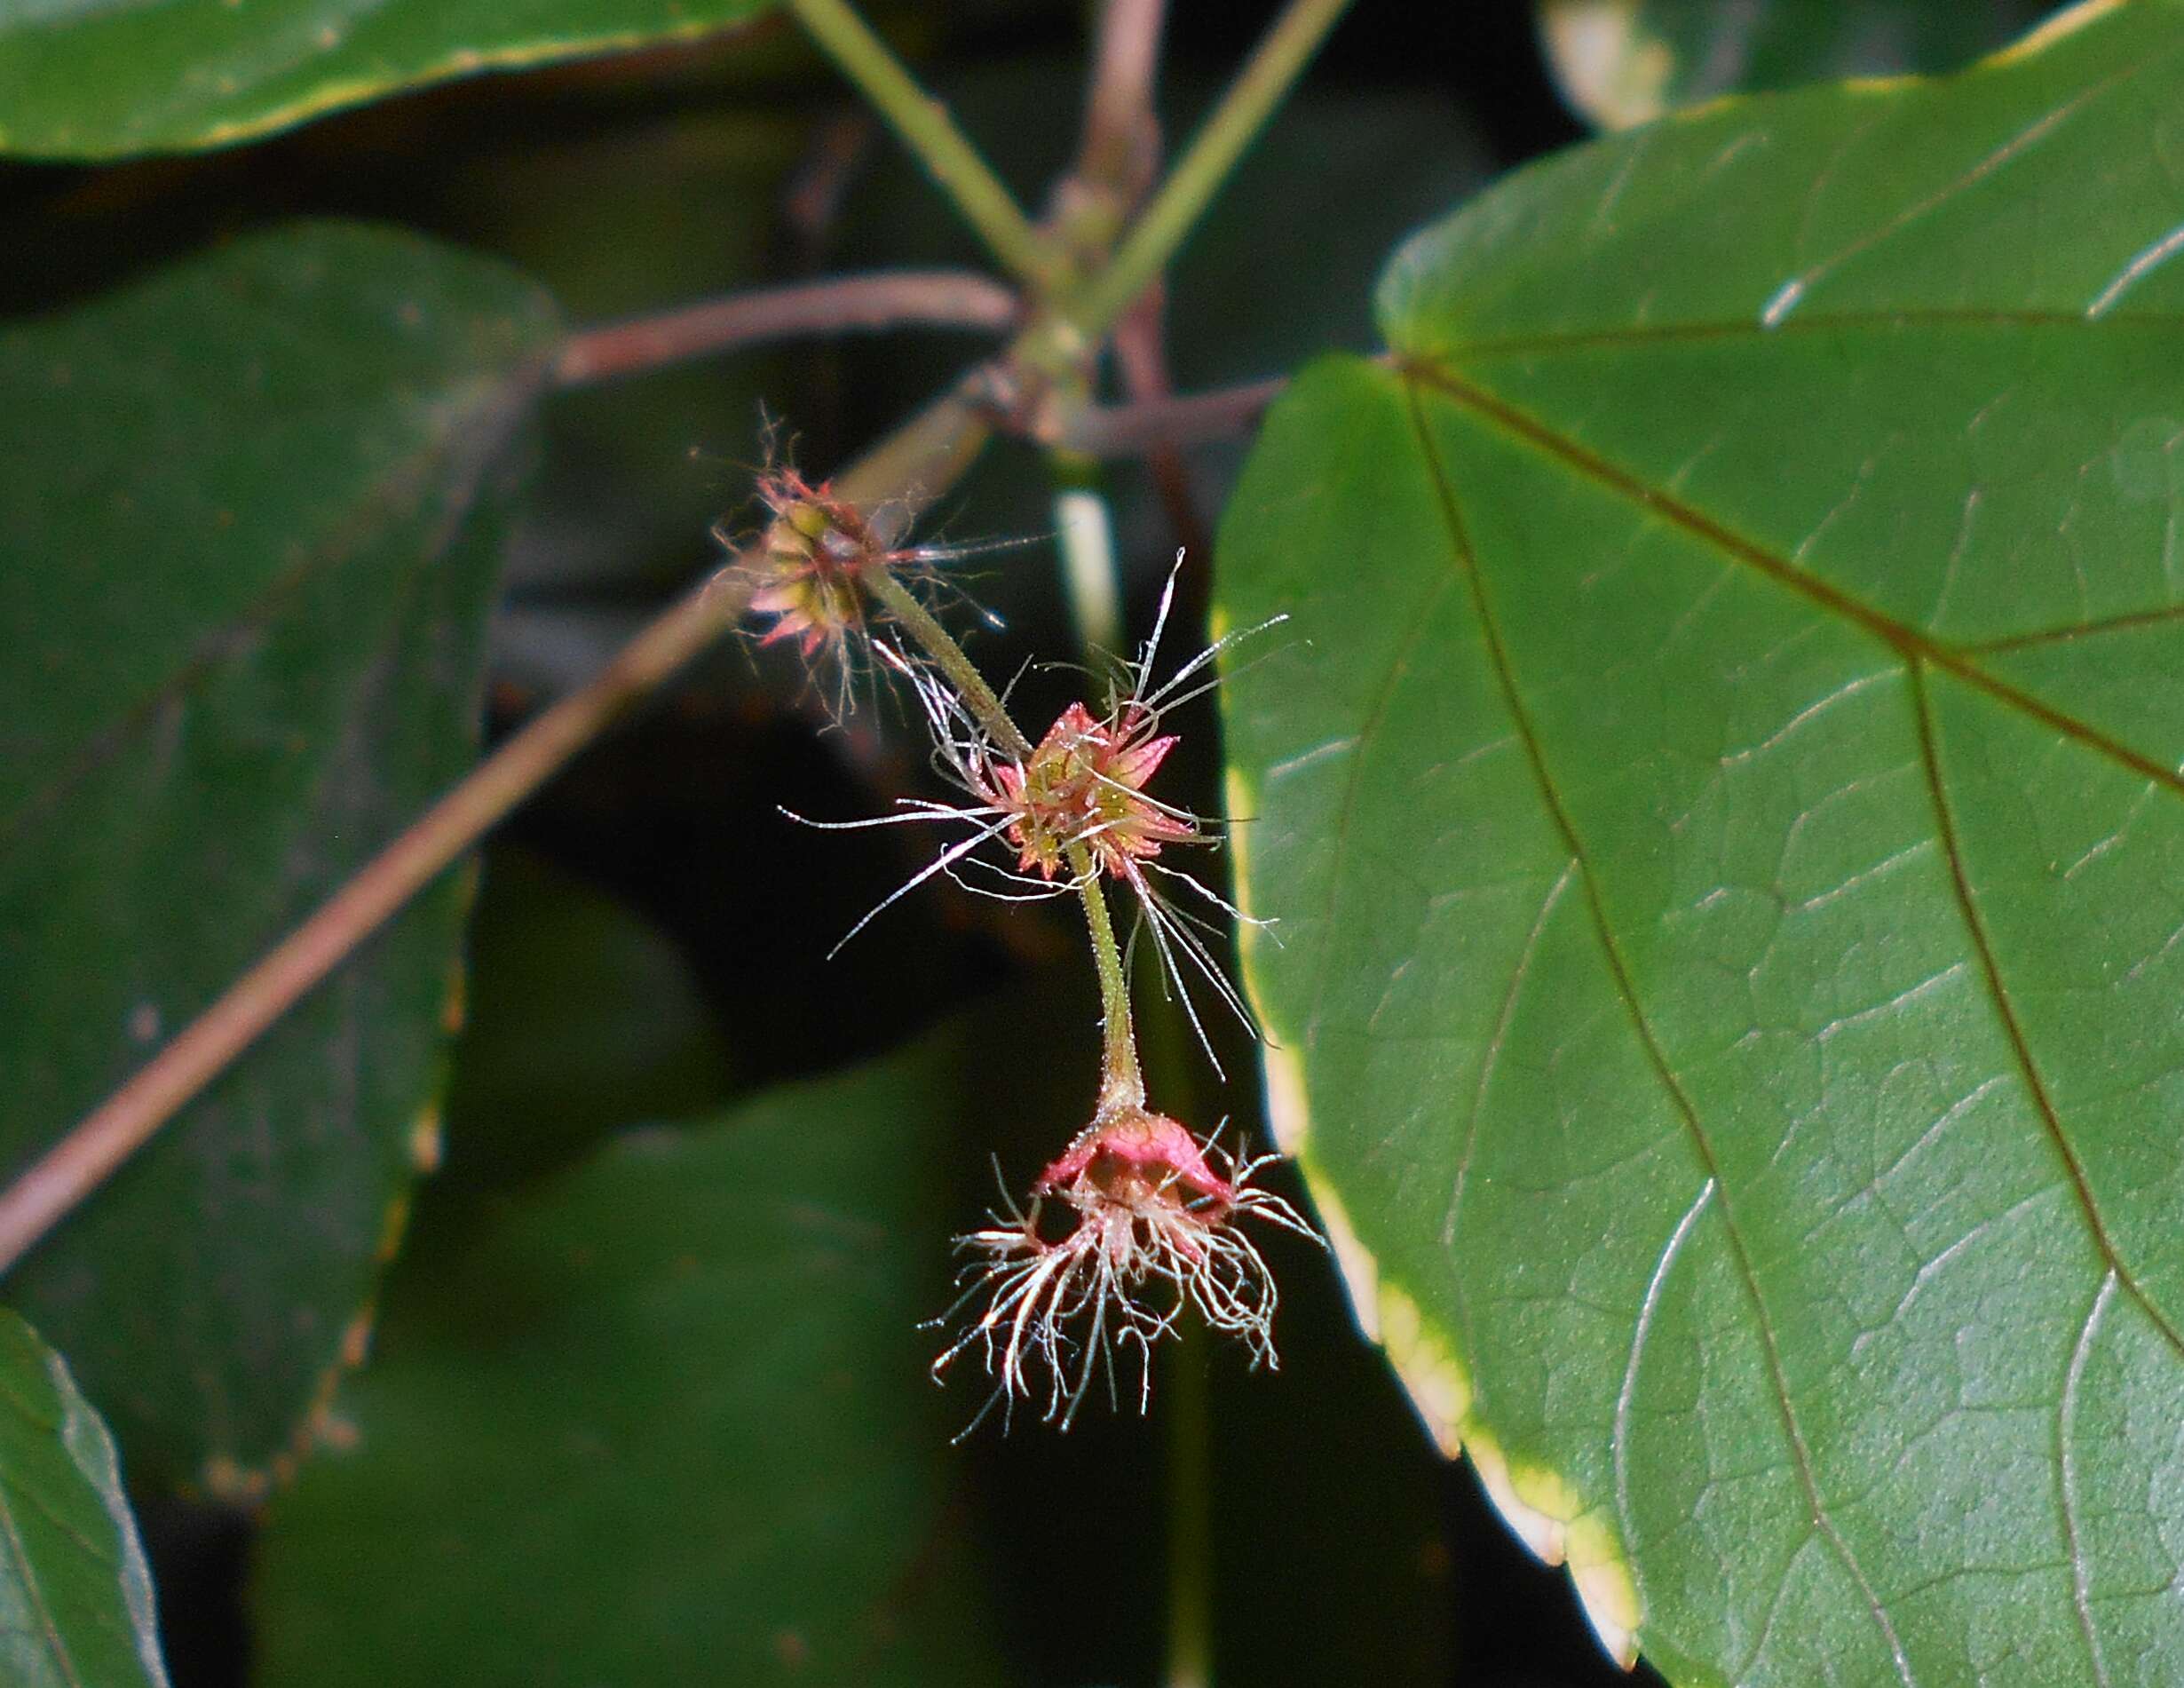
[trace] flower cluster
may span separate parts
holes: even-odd
[[[993,1226],[959,1239],[959,1247],[976,1257],[965,1267],[963,1304],[984,1298],[984,1311],[934,1364],[937,1377],[966,1349],[977,1348],[996,1389],[965,1435],[994,1407],[1044,1391],[1044,1417],[1066,1428],[1103,1371],[1113,1397],[1121,1350],[1139,1349],[1141,1408],[1150,1392],[1151,1344],[1172,1330],[1186,1307],[1195,1307],[1210,1328],[1241,1339],[1256,1364],[1276,1365],[1271,1324],[1278,1296],[1263,1256],[1235,1222],[1247,1216],[1311,1237],[1315,1234],[1289,1202],[1249,1183],[1254,1173],[1275,1157],[1220,1166],[1221,1153],[1167,1116],[1128,1101],[1105,1109],[1034,1184],[1030,1209],[996,1216]],[[1043,1210],[1050,1201],[1064,1209],[1067,1229],[1055,1240],[1041,1234]]]
[[[774,524],[751,561],[753,611],[774,617],[767,639],[796,637],[808,655],[858,639],[914,690],[931,733],[936,769],[969,801],[954,804],[902,797],[894,813],[858,820],[799,822],[831,830],[938,822],[969,828],[851,927],[841,943],[925,881],[945,873],[967,890],[1014,901],[1073,894],[1084,900],[1099,971],[1107,1035],[1095,1119],[1033,1185],[1029,1204],[957,1240],[969,1256],[958,1310],[983,1298],[984,1309],[934,1365],[937,1376],[966,1351],[978,1351],[995,1387],[973,1427],[996,1405],[1044,1392],[1044,1417],[1067,1427],[1102,1371],[1113,1396],[1123,1349],[1139,1350],[1141,1406],[1150,1389],[1151,1348],[1190,1310],[1270,1367],[1276,1291],[1265,1258],[1238,1221],[1260,1220],[1317,1239],[1293,1206],[1250,1182],[1273,1157],[1237,1161],[1147,1105],[1132,1032],[1127,963],[1108,923],[1105,884],[1126,887],[1157,952],[1163,985],[1181,1005],[1217,1072],[1220,1065],[1190,987],[1206,985],[1248,1031],[1256,1028],[1215,948],[1243,913],[1167,858],[1170,852],[1220,843],[1218,826],[1147,790],[1178,741],[1167,719],[1214,686],[1211,666],[1246,631],[1215,641],[1157,685],[1153,678],[1177,582],[1171,571],[1151,632],[1101,711],[1072,701],[1035,743],[1025,738],[946,633],[896,595],[898,626],[923,652],[866,626],[866,574],[934,555],[884,549],[856,511],[786,470],[761,482]],[[1182,907],[1169,888],[1189,891],[1199,907]]]

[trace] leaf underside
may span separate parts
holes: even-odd
[[[47,0],[0,14],[0,151],[56,157],[98,158],[223,146],[448,77],[690,39],[756,17],[772,0],[146,0],[118,7],[106,0]]]
[[[75,313],[0,335],[0,617],[13,659],[0,671],[0,1164],[12,1173],[122,1082],[461,773],[473,754],[485,616],[498,572],[500,513],[514,490],[503,448],[524,415],[555,320],[538,289],[510,272],[405,234],[324,224],[242,242]],[[285,1447],[367,1296],[436,1078],[461,898],[443,881],[290,1013],[8,1278],[7,1296],[62,1348],[121,1437],[138,1481],[200,1478],[219,1486]]]
[[[2172,1682],[2184,1673],[2184,1157],[2176,1124],[2184,1087],[2184,198],[2163,151],[2184,141],[2184,17],[2149,4],[2108,11],[1951,82],[1755,99],[1640,131],[1527,171],[1397,254],[1381,296],[1395,367],[1323,363],[1272,416],[1222,535],[1220,607],[1238,626],[1290,611],[1296,641],[1230,686],[1228,733],[1252,911],[1283,922],[1247,965],[1270,1035],[1270,1092],[1347,1252],[1353,1290],[1445,1440],[1467,1442],[1515,1523],[1571,1565],[1602,1634],[1691,1683]]]

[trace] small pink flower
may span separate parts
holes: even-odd
[[[992,764],[989,781],[972,770],[983,789],[977,793],[1009,818],[1006,836],[1018,850],[1018,870],[1052,881],[1065,869],[1068,848],[1080,844],[1102,870],[1117,878],[1133,879],[1136,864],[1158,855],[1163,844],[1206,843],[1197,818],[1151,801],[1143,789],[1179,739],[1158,733],[1159,716],[1134,699],[1125,699],[1105,719],[1096,719],[1081,702],[1069,704],[1025,762]]]
[[[1187,1307],[1195,1307],[1211,1329],[1243,1339],[1254,1364],[1277,1364],[1271,1326],[1278,1296],[1265,1258],[1236,1222],[1249,1216],[1318,1240],[1294,1206],[1249,1181],[1273,1156],[1237,1164],[1195,1138],[1179,1121],[1130,1102],[1107,1107],[1034,1184],[1030,1209],[958,1240],[959,1248],[977,1257],[964,1270],[965,1302],[985,1296],[984,1311],[933,1365],[936,1377],[965,1349],[978,1346],[996,1388],[965,1434],[994,1406],[1044,1390],[1044,1418],[1067,1428],[1104,1366],[1113,1394],[1118,1351],[1133,1344],[1139,1349],[1141,1411],[1150,1395],[1151,1344],[1174,1330]],[[1040,1234],[1047,1203],[1059,1206],[1066,1230],[1054,1240]]]
[[[741,556],[732,570],[748,585],[750,613],[772,618],[761,638],[762,645],[795,638],[803,656],[845,660],[850,644],[866,631],[864,597],[859,576],[868,568],[890,567],[893,554],[878,543],[860,511],[832,495],[830,483],[809,484],[794,467],[784,465],[767,470],[757,480],[757,495],[768,511],[768,526],[759,544]],[[732,543],[724,533],[716,533],[724,544]]]

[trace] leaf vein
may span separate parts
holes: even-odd
[[[2184,774],[1979,666],[1971,649],[1953,646],[1896,620],[1731,529],[1688,503],[1645,481],[1507,401],[1437,365],[1405,365],[1414,399],[1419,385],[1429,386],[1601,485],[1690,534],[1895,650],[1908,665],[1922,664],[1949,673],[2063,736],[2184,798]]]
[[[1637,994],[1602,896],[1600,884],[1547,762],[1543,747],[1523,701],[1450,483],[1425,420],[1418,383],[1411,383],[1407,392],[1415,435],[1438,499],[1459,575],[1468,585],[1492,673],[1534,775],[1540,798],[1578,868],[1610,981],[1628,1015],[1642,1053],[1682,1123],[1711,1184],[1716,1187],[1725,1237],[1753,1312],[1769,1378],[1795,1471],[1815,1526],[1823,1534],[1862,1595],[1904,1688],[1917,1688],[1903,1642],[1882,1601],[1830,1515],[1819,1490],[1814,1459],[1792,1400],[1776,1333],[1721,1175],[1720,1159],[1691,1097],[1673,1068]]]
[[[2094,1246],[2108,1270],[2114,1272],[2180,1357],[2184,1357],[2184,1335],[2144,1288],[2119,1251],[2109,1230],[2084,1162],[2069,1141],[2003,977],[1999,959],[1972,887],[1943,775],[1935,721],[1923,670],[1915,662],[1910,669],[1910,691],[1920,756],[1951,888],[1972,948],[2022,1082],[2046,1133],[2062,1162]]]
[[[2079,1390],[2096,1333],[2118,1285],[2118,1275],[2112,1270],[2104,1275],[2071,1351],[2057,1411],[2059,1498],[2072,1580],[2073,1602],[2079,1628],[2089,1652],[2095,1688],[2109,1688],[2109,1682],[2091,1608],[2089,1579],[2077,1521],[2078,1510],[2073,1430]]]

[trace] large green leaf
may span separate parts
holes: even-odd
[[[0,606],[12,660],[0,671],[0,1165],[11,1172],[55,1139],[461,772],[472,753],[482,637],[510,473],[503,456],[555,330],[548,302],[513,273],[406,235],[329,224],[241,242],[74,313],[0,334]],[[364,1299],[436,1074],[459,898],[443,884],[305,1002],[10,1277],[6,1293],[64,1347],[147,1481],[190,1473],[218,1486],[282,1449]]]
[[[0,1676],[13,1688],[165,1688],[167,1679],[157,1641],[152,1586],[134,1520],[123,1491],[113,1442],[99,1416],[77,1389],[66,1363],[15,1315],[0,1309]]]
[[[569,1171],[526,1187],[399,1282],[374,1361],[343,1391],[344,1451],[320,1457],[272,1510],[254,1592],[264,1684],[342,1685],[446,1679],[480,1686],[783,1681],[976,1684],[997,1679],[990,1634],[966,1574],[963,1518],[946,1484],[950,1401],[924,1378],[933,1339],[916,1327],[939,1304],[966,1047],[946,1036],[845,1076],[779,1090],[724,1118],[627,1134]]]
[[[2055,8],[2053,0],[1539,0],[1540,33],[1553,73],[1573,107],[1597,124],[1618,128],[1650,120],[1668,108],[1732,91],[1775,89],[1831,77],[1886,75],[1953,69],[1997,46]]]
[[[1393,364],[1330,361],[1308,373],[1270,421],[1223,528],[1220,600],[1234,624],[1291,611],[1290,645],[1232,679],[1228,728],[1251,908],[1284,923],[1247,966],[1270,1034],[1270,1099],[1340,1243],[1355,1298],[1448,1448],[1463,1443],[1526,1538],[1569,1558],[1603,1635],[1692,1683],[2170,1683],[2184,1678],[2184,1335],[2183,1006],[2184,482],[2184,196],[2164,148],[2184,102],[2184,7],[2102,7],[1954,81],[1755,98],[1577,151],[1519,176],[1397,254],[1380,299]]]
[[[91,158],[224,146],[424,83],[493,68],[510,68],[695,37],[758,15],[772,0],[146,0],[118,6],[103,0],[41,0],[40,4],[0,9],[0,150],[49,156]]]

